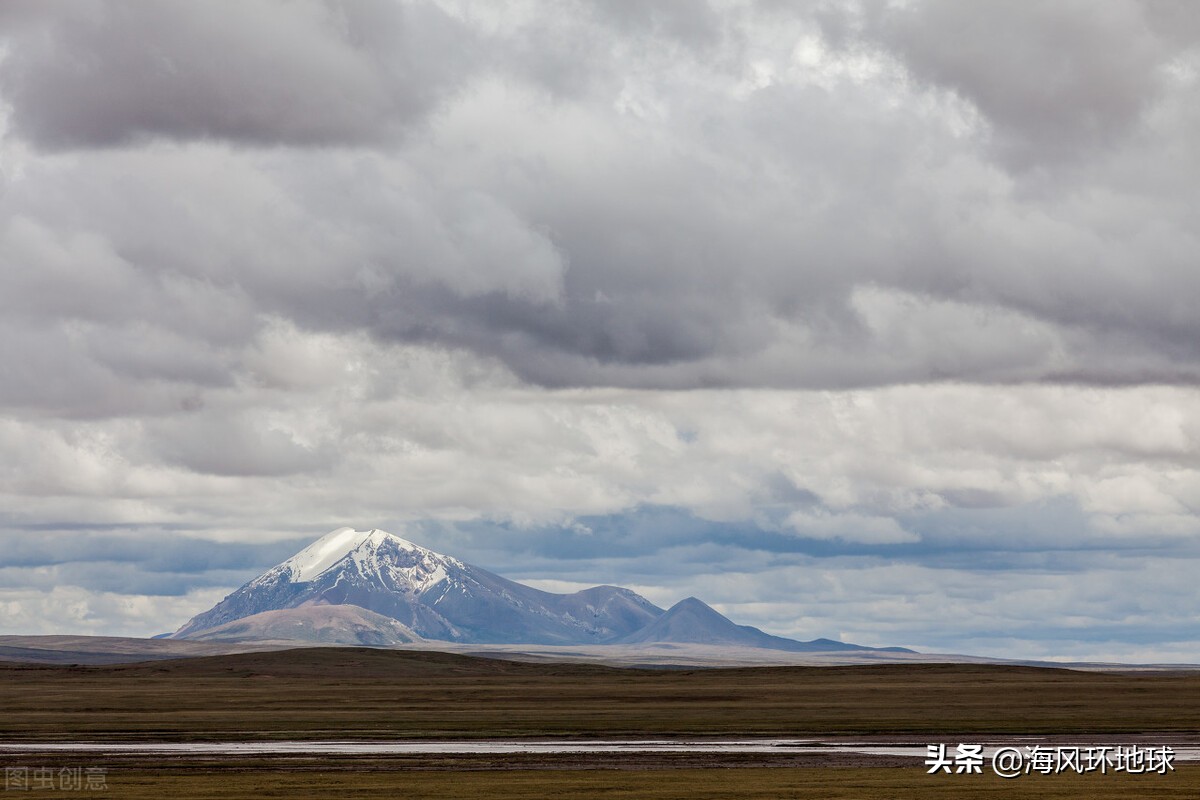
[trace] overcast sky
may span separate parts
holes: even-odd
[[[0,633],[156,634],[171,629],[335,526],[378,527],[552,591],[619,582],[664,606],[696,594],[736,620],[782,635],[998,656],[1200,661],[1200,6],[1186,0],[795,3],[772,0],[438,0],[430,2],[4,2],[0,19]]]

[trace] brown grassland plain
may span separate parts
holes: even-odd
[[[531,664],[436,653],[332,648],[247,654],[112,666],[0,664],[0,739],[10,741],[100,740],[205,740],[729,736],[815,737],[864,736],[957,743],[997,736],[1045,735],[1107,743],[1200,736],[1200,675],[1193,673],[1124,673],[975,665],[899,665],[688,670],[631,670],[572,664]],[[593,763],[397,758],[252,758],[213,760],[122,757],[109,760],[108,796],[127,798],[341,797],[616,798],[743,798],[1200,797],[1200,767],[1181,766],[1169,775],[1033,775],[1005,782],[995,776],[927,775],[918,760],[904,766],[806,765],[802,758],[763,768],[761,761],[670,759],[648,766],[597,758]],[[0,765],[92,764],[103,755],[0,755]],[[22,792],[22,796],[53,796],[47,792]]]

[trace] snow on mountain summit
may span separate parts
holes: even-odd
[[[608,585],[596,586],[568,594],[546,592],[439,553],[382,530],[341,527],[323,536],[280,564],[255,577],[208,610],[196,615],[171,636],[178,639],[302,639],[308,641],[382,645],[413,640],[548,645],[694,643],[797,651],[871,649],[827,640],[797,642],[736,624],[696,598],[685,599],[666,612],[630,589]]]
[[[344,527],[335,530],[321,538],[284,562],[280,567],[288,569],[294,581],[310,581],[328,569],[377,533],[375,530],[361,532],[349,527]]]
[[[183,638],[265,612],[314,605],[353,605],[398,621],[422,639],[480,642],[523,642],[572,644],[609,641],[642,627],[663,611],[632,591],[606,585],[566,595],[544,592],[510,580],[377,529],[362,531],[343,526],[316,540],[285,561],[254,578],[207,611],[195,616],[172,636]]]
[[[421,591],[447,578],[447,565],[462,566],[457,560],[436,553],[396,535],[377,529],[360,531],[344,526],[329,533],[279,565],[275,570],[288,572],[292,582],[312,582],[347,558],[353,561],[362,575],[376,574],[390,566],[395,571],[404,573],[405,582]],[[399,564],[394,556],[401,553],[411,554]]]

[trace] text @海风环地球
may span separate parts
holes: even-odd
[[[1165,774],[1174,770],[1175,752],[1169,747],[1111,746],[1049,747],[1038,745],[1020,748],[1009,746],[996,748],[992,753],[986,753],[983,744],[959,744],[950,752],[945,744],[927,745],[927,773],[982,774],[988,761],[993,772],[1003,778],[1013,778],[1030,774],[1092,773]]]

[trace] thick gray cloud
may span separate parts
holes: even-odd
[[[1196,26],[1164,23],[1167,6],[1116,3],[1097,15],[1061,3],[1025,8],[931,2],[831,23],[827,14],[755,13],[746,8],[654,4],[508,8],[487,13],[422,4],[254,5],[233,16],[188,4],[77,6],[14,27],[6,59],[12,142],[77,153],[64,158],[15,154],[31,177],[11,183],[5,200],[9,256],[29,265],[10,302],[83,315],[133,313],[219,328],[207,335],[248,334],[261,311],[281,315],[311,330],[364,329],[383,339],[459,346],[500,359],[524,379],[546,385],[851,387],[940,379],[1194,382],[1198,377],[1194,209],[1178,158],[1195,138]],[[529,61],[561,50],[587,74],[573,88],[559,85],[562,69]],[[84,296],[60,284],[82,279],[94,289],[86,308],[60,308]],[[156,142],[103,155],[86,148]],[[83,276],[60,266],[87,260]]]
[[[0,8],[0,450],[0,538],[18,554],[61,527],[129,531],[128,538],[83,534],[79,560],[5,562],[0,602],[15,626],[159,633],[306,538],[344,524],[415,530],[427,544],[534,581],[635,582],[658,602],[720,586],[718,601],[783,634],[828,635],[833,627],[874,643],[942,646],[948,639],[905,617],[976,592],[981,609],[954,636],[1044,655],[1044,644],[994,644],[1020,625],[1058,636],[1062,628],[1030,622],[1040,584],[1085,624],[1071,653],[1112,634],[1115,652],[1131,652],[1134,632],[1101,624],[1153,579],[1120,586],[1116,576],[1193,560],[1200,527],[1199,270],[1200,15],[1188,2],[1008,3],[528,2],[413,2],[253,2],[229,9],[194,3],[9,3]],[[213,560],[212,542],[286,543],[233,561]],[[818,585],[812,622],[795,623],[796,582]],[[1092,619],[1091,575],[1118,586]],[[1001,613],[1005,579],[1019,604]]]
[[[995,126],[998,143],[1005,155],[1021,163],[1090,157],[1097,146],[1113,146],[1136,129],[1146,111],[1157,101],[1164,77],[1163,68],[1174,54],[1174,42],[1164,41],[1153,28],[1158,5],[1127,1],[1096,6],[1081,2],[1033,2],[1018,8],[999,2],[983,2],[969,6],[949,0],[930,0],[882,13],[875,22],[882,45],[901,57],[916,77],[952,89],[974,104]]]
[[[157,138],[192,139],[218,138],[265,144],[331,145],[362,142],[387,143],[428,112],[453,85],[469,60],[471,38],[433,4],[354,0],[350,2],[246,2],[236,10],[173,0],[165,3],[89,2],[33,10],[31,3],[9,13],[21,27],[10,40],[1,87],[12,104],[14,129],[46,148],[119,146]]]

